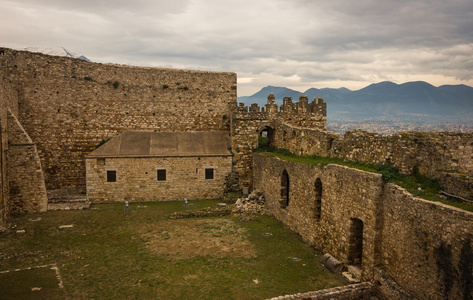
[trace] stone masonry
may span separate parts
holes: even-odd
[[[416,167],[421,174],[433,178],[437,178],[446,183],[446,187],[450,192],[469,196],[472,192],[469,182],[473,175],[473,133],[438,132],[434,133],[408,132],[386,136],[380,134],[357,130],[347,132],[344,137],[326,131],[325,124],[325,115],[326,111],[325,104],[320,99],[316,99],[308,105],[303,95],[298,103],[293,104],[291,99],[285,99],[283,105],[279,108],[274,102],[273,95],[268,95],[268,104],[260,112],[259,107],[252,105],[249,109],[241,104],[238,111],[233,114],[231,127],[233,151],[235,155],[235,169],[240,172],[240,185],[252,187],[251,176],[252,149],[256,148],[258,144],[258,137],[263,130],[267,130],[270,146],[286,149],[298,155],[316,155],[342,158],[346,160],[377,164],[391,164],[406,174],[411,174]],[[313,103],[317,104],[313,115],[305,113]],[[444,173],[455,173],[462,176],[448,176]],[[461,189],[455,188],[462,185]]]
[[[469,299],[473,297],[473,226],[473,213],[465,211],[439,203],[417,198],[398,186],[384,183],[380,175],[336,165],[328,165],[324,167],[303,165],[260,154],[253,154],[253,173],[254,187],[263,191],[269,212],[299,234],[309,244],[324,253],[329,253],[347,265],[357,264],[361,267],[363,280],[374,281],[375,277],[379,288],[385,295],[411,295],[407,299]],[[285,171],[288,175],[289,191],[287,206],[281,207],[282,189]],[[386,274],[377,271],[382,268]]]
[[[160,157],[158,158],[105,158],[102,163],[97,163],[98,159],[87,159],[87,191],[88,199],[93,202],[134,201],[163,201],[176,200],[183,201],[184,197],[190,200],[213,199],[223,197],[224,188],[226,175],[231,171],[231,157]],[[115,170],[117,175],[117,182],[106,182],[106,170]],[[166,181],[157,181],[157,169],[166,169]],[[214,179],[205,179],[205,168],[214,168]]]
[[[43,212],[47,210],[48,202],[41,165],[36,147],[24,130],[14,115],[8,110],[8,154],[7,158],[9,167],[7,172],[7,176],[9,181],[9,195],[12,208],[12,213],[20,214],[30,212]]]
[[[228,131],[232,110],[236,108],[236,73],[231,73],[165,69],[91,63],[76,59],[39,54],[2,48],[3,54],[0,58],[0,66],[4,83],[18,91],[18,98],[13,100],[8,96],[9,101],[18,103],[18,119],[37,147],[44,173],[47,189],[74,188],[78,187],[85,190],[85,155],[91,152],[102,140],[106,140],[125,130],[210,131],[208,130]]]
[[[86,185],[86,168],[92,179],[88,195],[96,201],[111,201],[176,200],[220,197],[224,191],[225,177],[238,178],[240,187],[257,188],[263,192],[267,210],[301,236],[307,243],[347,264],[359,267],[364,280],[371,281],[383,295],[400,295],[404,298],[433,299],[473,299],[473,213],[417,198],[396,185],[384,183],[380,175],[335,165],[319,166],[306,166],[253,153],[261,133],[266,132],[271,146],[287,149],[297,155],[319,155],[377,164],[389,163],[407,174],[417,170],[424,175],[442,180],[448,192],[470,198],[473,172],[473,133],[403,133],[387,136],[361,131],[348,132],[342,137],[326,131],[326,104],[318,98],[311,101],[302,95],[297,104],[287,97],[280,108],[275,103],[275,97],[271,94],[265,107],[236,105],[236,73],[147,68],[90,63],[74,59],[0,48],[0,114],[1,152],[0,230],[12,213],[44,211],[47,205],[46,190],[75,189],[84,192]],[[169,156],[165,157],[105,157],[85,159],[100,143],[127,130],[183,132],[215,131],[230,133],[232,157]],[[156,172],[162,165],[172,182],[158,182]],[[202,170],[210,166],[216,170],[212,184],[205,179]],[[116,183],[104,179],[108,170],[116,170]],[[195,184],[190,190],[188,184],[191,179]]]

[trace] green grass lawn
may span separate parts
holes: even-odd
[[[347,284],[341,278],[321,266],[321,255],[304,243],[299,236],[286,228],[279,222],[267,216],[258,216],[254,221],[243,222],[236,218],[224,217],[170,220],[168,216],[173,212],[182,211],[182,202],[159,202],[151,203],[131,204],[131,215],[123,216],[123,204],[97,204],[87,211],[53,211],[14,218],[11,223],[13,228],[0,236],[0,271],[20,270],[0,273],[1,299],[58,299],[62,298],[125,299],[264,299],[276,296],[327,288]],[[190,209],[214,208],[219,201],[193,201]],[[28,269],[26,268],[56,264],[64,287],[59,289],[59,283],[54,274],[48,267]],[[59,225],[73,225],[73,227],[60,229]],[[26,233],[15,233],[20,229],[24,229]],[[32,292],[33,287],[42,289]]]

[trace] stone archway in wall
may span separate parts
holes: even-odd
[[[268,147],[275,146],[274,138],[275,136],[275,129],[269,126],[262,126],[262,127],[258,129],[258,147],[263,147],[267,146]]]
[[[348,264],[353,265],[357,265],[362,266],[363,244],[363,221],[357,218],[351,218],[350,221],[349,233],[348,244],[348,254],[347,256]]]
[[[281,195],[280,202],[280,206],[283,210],[284,209],[289,205],[290,196],[289,198],[290,192],[289,176],[287,170],[285,170],[282,172],[281,179],[281,191],[280,195]]]

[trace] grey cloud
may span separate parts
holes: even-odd
[[[142,65],[240,72],[255,82],[262,83],[264,79],[278,81],[290,80],[292,84],[303,84],[341,80],[364,83],[377,79],[392,80],[414,76],[442,76],[472,81],[473,2],[469,0],[407,0],[395,1],[361,0],[357,1],[271,0],[252,1],[190,0],[164,1],[140,0],[134,1],[88,0],[84,1],[36,0],[0,0],[0,27],[8,29],[0,32],[0,39],[7,46],[23,47],[60,45],[100,62],[112,62]]]

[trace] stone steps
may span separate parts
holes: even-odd
[[[67,210],[85,210],[90,208],[91,202],[89,201],[85,198],[82,199],[64,200],[53,199],[55,200],[48,203],[48,211]]]
[[[91,202],[87,200],[87,197],[84,190],[73,188],[69,188],[65,189],[47,190],[48,198],[48,210],[52,211],[59,210],[82,210],[89,209]]]
[[[347,269],[349,269],[345,272],[342,272],[342,276],[349,282],[353,284],[353,283],[357,283],[361,282],[361,268],[358,266],[352,265],[348,265]]]

